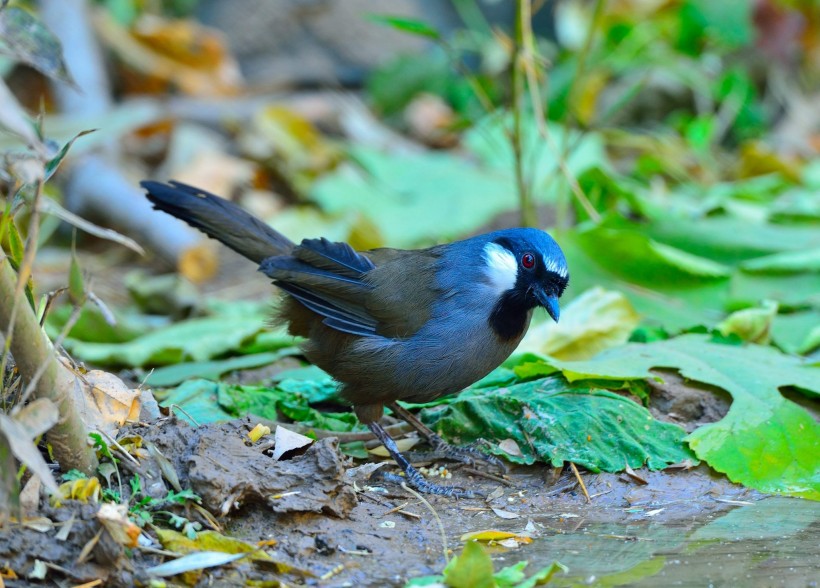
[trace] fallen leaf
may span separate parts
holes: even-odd
[[[187,94],[203,96],[218,96],[235,95],[241,87],[242,80],[238,65],[229,53],[223,35],[217,30],[203,26],[192,20],[178,20],[166,19],[145,13],[131,29],[124,28],[106,11],[97,11],[94,18],[95,28],[100,37],[131,71],[129,76],[123,76],[130,85],[142,93],[152,90],[162,91],[172,84]]]
[[[14,419],[0,412],[0,434],[5,438],[11,452],[18,460],[26,465],[34,474],[38,475],[50,492],[58,493],[59,491],[56,481],[42,455],[34,444],[24,428]]]
[[[124,504],[103,503],[96,515],[111,536],[117,543],[130,548],[137,547],[138,543],[138,539],[141,532],[138,526],[131,521],[128,517],[128,506]]]
[[[244,554],[253,560],[270,562],[271,558],[268,554],[250,543],[209,530],[197,533],[196,538],[192,540],[183,533],[167,529],[161,529],[157,531],[160,542],[165,549],[176,552],[186,554],[206,551],[230,554]]]
[[[497,542],[506,539],[514,539],[521,543],[531,543],[532,539],[528,537],[511,532],[490,529],[486,530],[476,531],[463,534],[459,539],[464,542],[469,541],[474,541]]]
[[[145,572],[151,576],[172,576],[186,572],[224,565],[246,557],[247,553],[229,554],[220,552],[206,551],[190,554],[168,562],[152,567],[146,569]]]
[[[408,437],[394,441],[400,452],[404,452],[409,450],[419,443],[420,439],[417,437]],[[391,457],[390,454],[382,444],[372,449],[368,449],[368,453],[380,457]]]
[[[648,484],[647,480],[638,474],[630,467],[628,463],[625,466],[625,473],[632,479],[640,484],[644,485]]]
[[[503,496],[505,491],[503,487],[499,486],[488,495],[486,499],[488,502],[494,500]]]
[[[595,287],[585,291],[573,300],[562,310],[560,323],[546,321],[530,329],[519,347],[518,352],[531,352],[566,360],[575,359],[587,359],[602,351],[625,343],[640,321],[640,317],[624,294],[599,287]]]
[[[54,506],[58,506],[62,500],[77,500],[83,502],[98,502],[101,492],[101,486],[99,480],[95,477],[67,481],[60,485],[56,493],[50,497],[50,503]]]
[[[498,448],[508,454],[515,457],[524,457],[518,444],[515,440],[509,438],[502,441],[498,443]]]
[[[39,509],[40,492],[42,484],[39,476],[34,475],[29,478],[19,495],[19,503],[21,512],[24,519],[35,517]]]
[[[520,515],[516,513],[508,511],[502,509],[492,508],[492,511],[498,516],[503,519],[515,519],[520,518]]]
[[[387,462],[369,462],[345,471],[345,477],[362,481],[369,479],[373,472],[386,465],[387,465]]]
[[[27,518],[22,521],[22,526],[36,531],[42,533],[46,533],[50,531],[54,528],[54,522],[49,518],[41,516],[42,517],[37,517]]]
[[[78,402],[77,406],[84,423],[89,430],[100,430],[112,435],[123,425],[128,421],[133,422],[139,421],[140,407],[140,390],[130,388],[116,375],[100,370],[91,370],[80,378],[83,395],[82,402]]]
[[[291,431],[281,426],[277,426],[275,433],[275,445],[273,453],[273,458],[278,461],[281,460],[283,455],[291,451],[301,449],[308,446],[314,442],[314,440],[298,433]]]

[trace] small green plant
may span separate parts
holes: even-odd
[[[141,484],[139,475],[135,474],[129,481],[132,505],[129,510],[131,516],[136,524],[141,527],[148,525],[168,524],[181,531],[191,539],[196,539],[196,533],[202,529],[201,523],[191,520],[184,516],[174,512],[170,508],[186,506],[190,503],[200,504],[202,499],[191,490],[187,489],[176,492],[170,489],[164,498],[156,498],[149,496],[142,496]]]
[[[410,580],[404,587],[442,586],[442,584],[450,588],[531,588],[535,586],[548,584],[557,572],[567,572],[566,566],[556,562],[542,568],[527,578],[525,571],[528,561],[521,561],[513,565],[504,567],[495,572],[492,560],[484,548],[476,541],[468,541],[461,554],[451,559],[440,575],[423,577]]]

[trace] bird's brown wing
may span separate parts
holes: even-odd
[[[378,320],[377,334],[387,337],[402,339],[412,336],[430,319],[433,306],[442,293],[436,283],[436,276],[441,255],[439,246],[427,249],[408,251],[385,249],[378,249],[367,252],[377,267],[366,275],[365,281],[373,287],[365,302],[368,314]]]
[[[323,239],[305,240],[288,255],[272,257],[261,262],[259,270],[275,280],[275,284],[308,309],[322,317],[325,325],[339,331],[360,336],[381,336],[393,338],[411,337],[429,318],[431,308],[436,298],[434,283],[438,256],[436,248],[418,251],[401,251],[381,249],[358,253],[345,243],[336,243]]]

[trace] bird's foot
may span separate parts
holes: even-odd
[[[422,493],[434,494],[458,498],[472,498],[483,495],[479,493],[454,486],[441,486],[433,483],[424,478],[401,453],[393,440],[379,423],[375,421],[367,424],[374,434],[382,443],[397,464],[405,474],[405,478],[387,473],[381,475],[385,479],[399,484],[406,483]]]
[[[475,467],[478,462],[482,462],[498,469],[502,475],[507,473],[507,468],[501,459],[495,456],[484,452],[479,448],[490,446],[486,440],[480,439],[468,445],[462,446],[453,445],[445,441],[438,434],[433,434],[429,439],[434,455],[465,463]]]
[[[386,472],[382,474],[382,478],[387,481],[397,484],[406,484],[421,493],[440,495],[455,498],[474,498],[483,496],[482,493],[466,489],[456,486],[449,486],[439,485],[429,481],[419,472],[412,466],[405,471],[405,477]]]

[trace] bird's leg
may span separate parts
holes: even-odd
[[[418,419],[414,414],[402,407],[396,401],[387,405],[397,416],[404,420],[423,436],[431,446],[435,455],[448,458],[475,466],[477,461],[482,461],[499,469],[502,474],[508,471],[502,460],[495,456],[485,453],[479,449],[479,445],[486,444],[486,441],[480,440],[466,446],[456,446],[448,443]]]
[[[368,422],[368,427],[381,442],[405,474],[407,483],[422,493],[436,494],[458,498],[476,498],[477,493],[457,487],[437,485],[425,479],[400,452],[394,441],[378,422]],[[392,481],[402,481],[398,476],[392,476]]]

